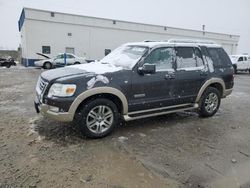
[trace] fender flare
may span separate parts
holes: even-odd
[[[122,103],[122,110],[123,114],[127,114],[128,112],[128,103],[127,99],[123,93],[119,90],[115,88],[111,87],[98,87],[94,88],[87,90],[79,95],[73,102],[70,107],[69,112],[71,114],[75,114],[76,111],[80,104],[89,97],[90,97],[97,94],[110,94],[114,95],[120,99]]]
[[[225,84],[223,80],[220,78],[212,78],[208,80],[202,85],[202,86],[199,91],[195,101],[197,104],[200,100],[202,95],[209,85],[216,83],[220,84],[221,85],[223,90],[222,91],[222,96],[224,96],[226,88],[225,89]]]

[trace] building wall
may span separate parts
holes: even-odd
[[[167,40],[171,38],[188,38],[212,40],[222,45],[229,54],[236,53],[237,45],[240,36],[206,32],[204,33],[200,31],[181,29],[161,26],[135,23],[97,18],[59,13],[54,13],[54,17],[51,17],[51,12],[31,9],[24,9],[25,13],[25,20],[21,30],[22,56],[24,60],[31,59],[31,62],[40,58],[36,53],[38,52],[42,53],[42,46],[51,46],[51,52],[48,56],[54,57],[59,53],[65,52],[65,48],[74,48],[75,55],[84,56],[88,59],[99,59],[103,57],[105,49],[110,49],[112,50],[124,43],[147,40]],[[68,36],[68,32],[72,34],[72,36]]]

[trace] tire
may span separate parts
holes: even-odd
[[[44,69],[51,69],[52,68],[52,64],[49,62],[45,62],[43,66]]]
[[[10,68],[11,66],[12,65],[8,64],[7,63],[6,68]]]
[[[221,95],[217,88],[212,87],[208,87],[203,94],[200,101],[200,108],[199,113],[201,117],[210,117],[214,115],[218,110],[221,102]]]
[[[80,62],[75,62],[74,65],[80,64]]]
[[[82,107],[77,113],[75,118],[75,122],[79,127],[83,135],[89,138],[101,138],[106,136],[110,134],[114,129],[118,123],[118,119],[119,115],[117,107],[112,101],[107,99],[102,98],[98,98],[93,100],[89,101],[84,105]]]

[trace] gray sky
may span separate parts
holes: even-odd
[[[86,0],[0,0],[0,48],[9,49],[16,49],[20,43],[20,39],[17,24],[21,11],[23,7],[29,7],[48,10],[91,16],[108,18],[121,20],[169,26],[200,30],[204,23],[207,31],[217,32],[240,35],[240,40],[238,48],[238,53],[243,53],[247,52],[250,54],[250,0],[166,0]]]

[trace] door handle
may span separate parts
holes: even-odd
[[[167,80],[174,79],[175,78],[175,74],[173,73],[169,73],[165,75],[165,79]]]

